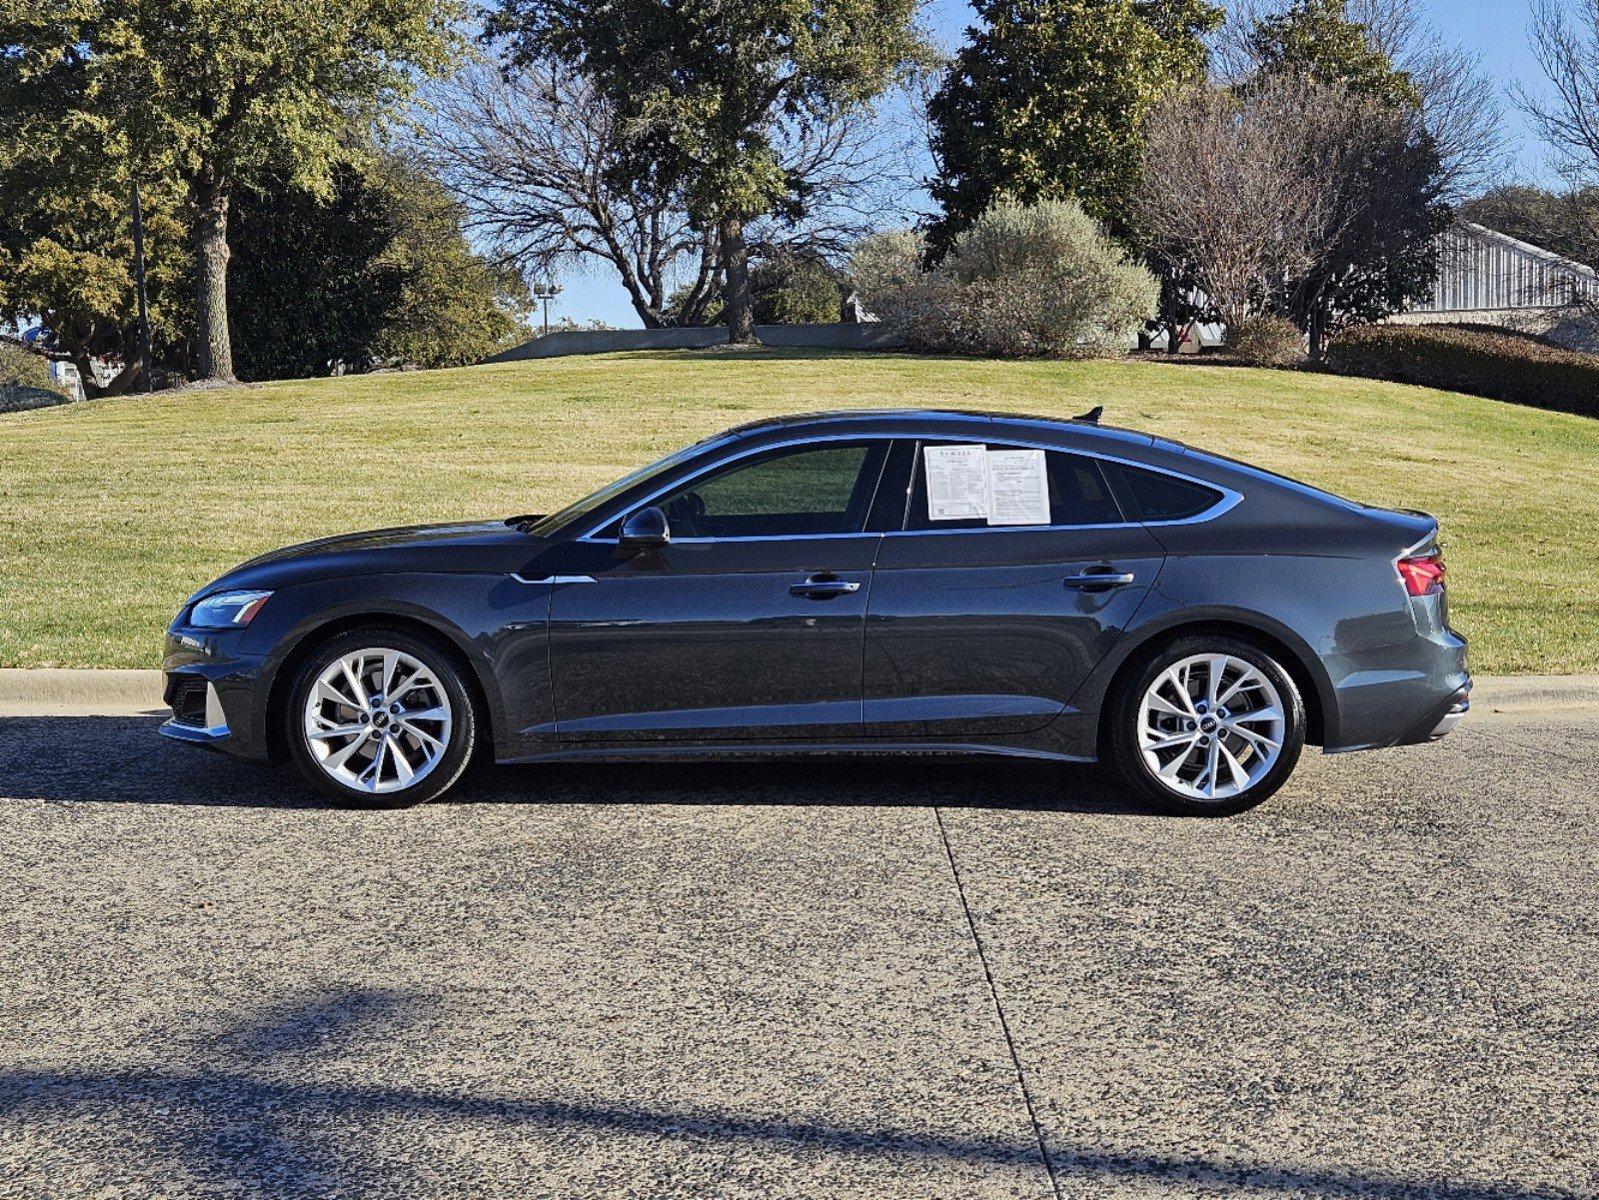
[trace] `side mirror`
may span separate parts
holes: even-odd
[[[625,519],[620,529],[619,546],[639,550],[662,548],[670,543],[670,527],[664,512],[658,507],[650,506],[634,512]]]

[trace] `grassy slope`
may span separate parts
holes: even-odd
[[[1473,665],[1484,672],[1579,672],[1599,669],[1599,574],[1592,535],[1599,526],[1599,422],[1439,392],[1336,377],[1153,363],[1006,363],[885,356],[761,352],[603,356],[436,372],[279,383],[246,389],[126,398],[0,418],[0,665],[148,666],[157,663],[161,630],[182,597],[236,561],[282,543],[350,529],[548,509],[693,438],[763,414],[861,405],[964,406],[1067,415],[1104,403],[1108,422],[1178,437],[1373,503],[1427,509],[1445,521],[1456,625],[1473,640]]]

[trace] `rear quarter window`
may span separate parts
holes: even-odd
[[[1220,491],[1192,481],[1123,464],[1120,469],[1122,477],[1143,521],[1180,520],[1196,516],[1210,508],[1224,497]]]

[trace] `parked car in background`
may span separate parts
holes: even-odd
[[[341,802],[398,806],[439,797],[479,751],[500,762],[896,752],[982,754],[1110,763],[1144,799],[1180,813],[1233,814],[1270,796],[1292,772],[1306,741],[1334,752],[1425,742],[1446,734],[1469,706],[1465,642],[1450,630],[1437,522],[1428,515],[1368,507],[1181,444],[1093,423],[962,412],[886,411],[811,415],[745,425],[677,452],[549,515],[338,536],[261,556],[206,586],[185,603],[167,634],[165,735],[252,758],[295,763],[310,782]]]

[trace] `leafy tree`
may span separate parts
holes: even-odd
[[[351,131],[363,129],[409,93],[416,74],[442,68],[452,49],[451,23],[459,13],[457,0],[347,0],[331,5],[315,0],[38,0],[30,5],[8,5],[0,39],[20,83],[69,80],[68,121],[106,130],[151,176],[181,182],[192,212],[198,374],[203,378],[228,379],[234,376],[227,314],[228,220],[234,189],[278,175],[323,197],[330,191],[333,166],[351,154]]]
[[[403,282],[398,271],[381,260],[392,236],[382,195],[353,166],[342,164],[334,169],[331,195],[325,202],[305,190],[279,183],[265,190],[240,189],[234,199],[230,238],[234,252],[230,283],[233,347],[239,376],[250,380],[326,375],[331,364],[364,365],[388,313],[398,304]]]
[[[1143,121],[1154,103],[1172,84],[1202,79],[1208,59],[1202,37],[1221,22],[1221,9],[1207,0],[975,0],[982,26],[973,28],[928,109],[934,152],[941,171],[930,190],[944,212],[930,229],[929,244],[935,257],[1000,196],[1025,201],[1075,194],[1090,215],[1125,233],[1138,176]]]
[[[561,61],[593,82],[632,136],[620,172],[677,187],[696,227],[715,231],[721,249],[730,340],[753,341],[753,316],[746,225],[767,213],[798,219],[815,198],[784,164],[780,146],[785,126],[825,123],[868,104],[928,54],[914,22],[917,0],[686,0],[666,6],[655,0],[501,0],[489,32],[507,38],[517,59],[526,65],[546,56]]]
[[[398,305],[391,309],[374,345],[375,356],[430,366],[460,365],[473,362],[530,336],[524,321],[533,304],[525,282],[513,266],[488,261],[473,251],[463,234],[461,205],[431,176],[390,158],[383,163],[373,183],[383,195],[393,236],[380,262],[398,271],[402,282]]]
[[[89,362],[92,357],[119,359],[130,365],[110,386],[116,392],[132,384],[137,353],[137,310],[132,264],[131,185],[141,181],[152,333],[158,358],[181,360],[187,354],[185,336],[192,319],[186,213],[181,187],[141,172],[125,141],[104,120],[74,118],[73,105],[84,89],[86,72],[81,61],[64,57],[45,69],[18,54],[0,52],[0,112],[6,113],[7,136],[0,140],[0,323],[11,325],[39,319],[52,334],[47,348],[77,365],[90,395],[99,393]],[[0,29],[0,48],[12,44],[10,24]]]
[[[1366,26],[1348,16],[1344,0],[1296,0],[1287,11],[1260,20],[1251,36],[1260,72],[1303,76],[1327,90],[1310,120],[1304,122],[1306,167],[1324,198],[1324,218],[1313,265],[1287,282],[1281,293],[1281,307],[1308,335],[1312,357],[1320,357],[1326,335],[1345,325],[1376,320],[1430,295],[1438,271],[1434,237],[1450,223],[1443,156],[1422,115],[1420,94],[1406,73],[1397,69],[1376,44]]]
[[[1374,43],[1370,29],[1349,15],[1346,0],[1297,0],[1284,11],[1262,17],[1249,34],[1253,57],[1267,72],[1300,72],[1321,83],[1333,85],[1395,105],[1419,105],[1421,94],[1407,72],[1397,69],[1387,53]]]
[[[496,268],[471,251],[461,232],[459,208],[436,181],[406,162],[385,155],[364,168],[349,163],[334,167],[331,197],[326,200],[284,183],[265,191],[242,188],[235,198],[232,241],[237,255],[230,287],[236,310],[233,332],[240,377],[259,379],[324,375],[332,365],[362,371],[373,361],[394,358],[430,367],[475,361],[500,348],[522,328],[517,318],[527,305],[526,287],[515,272]]]

